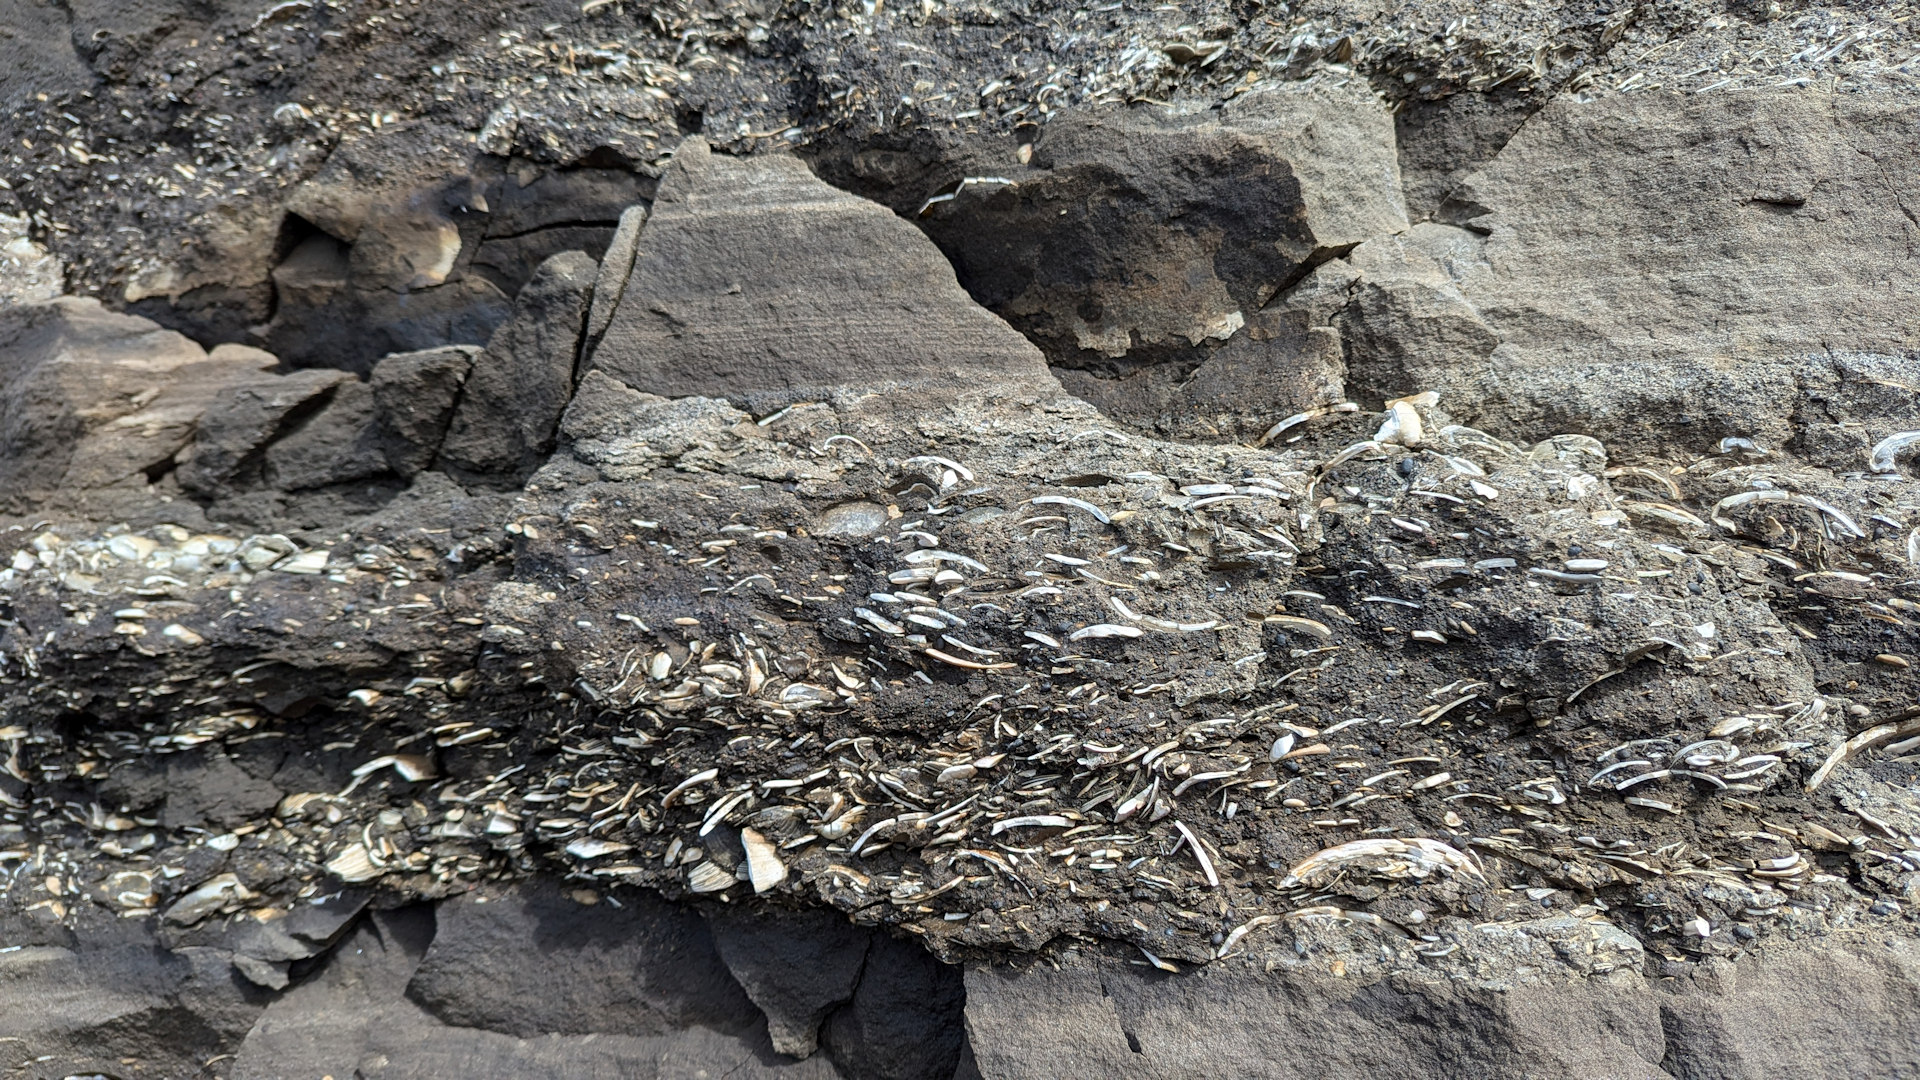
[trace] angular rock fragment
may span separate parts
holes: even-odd
[[[602,259],[596,280],[587,323],[584,355],[589,355],[607,329],[618,301],[623,296],[637,252],[640,232],[647,218],[648,208],[643,206],[628,207],[621,215],[619,226]]]
[[[961,970],[937,961],[918,945],[876,933],[871,940],[857,990],[848,1006],[832,1014],[823,1036],[836,1063],[850,1076],[862,1080],[915,1080],[925,1077],[951,1077],[959,1063],[964,1035],[962,1017],[966,991]]]
[[[1044,343],[1054,364],[1085,367],[1093,357],[1146,356],[1231,339],[1267,302],[1326,258],[1406,227],[1388,113],[1367,92],[1301,88],[1244,95],[1217,114],[1149,111],[1080,112],[1048,125],[1034,141],[1027,165],[991,177],[953,178],[916,212],[924,228],[954,260],[961,279],[975,298]]]
[[[223,388],[217,401],[201,419],[195,438],[180,462],[179,475],[182,486],[191,492],[214,497],[269,484],[265,451],[271,443],[298,428],[301,422],[324,410],[338,387],[355,380],[348,372],[312,369],[281,375],[263,375]]]
[[[389,461],[376,428],[377,409],[374,390],[365,382],[350,380],[337,384],[324,407],[266,448],[263,459],[265,485],[289,493],[373,478],[388,472]]]
[[[277,999],[259,1016],[240,1047],[232,1068],[235,1077],[263,1079],[312,1073],[351,1077],[360,1065],[375,1026],[389,1019],[434,935],[433,910],[416,906],[377,913],[356,925],[313,976]]]
[[[783,912],[773,908],[744,914],[725,909],[715,911],[710,922],[715,948],[751,1000],[766,1014],[774,1050],[801,1059],[815,1052],[822,1022],[834,1009],[853,999],[868,952],[866,934],[834,911]]]
[[[376,436],[389,467],[402,478],[410,478],[430,466],[437,455],[475,356],[481,350],[470,346],[448,346],[442,348],[390,355],[376,363],[369,380],[377,412],[378,428]]]
[[[1313,326],[1326,326],[1344,354],[1347,396],[1371,404],[1454,383],[1462,372],[1480,370],[1501,341],[1461,293],[1459,280],[1485,271],[1480,236],[1456,227],[1422,222],[1407,233],[1368,240],[1345,258],[1326,263],[1280,304]]]
[[[696,136],[679,148],[639,237],[631,274],[587,366],[641,391],[667,396],[739,394],[758,391],[791,396],[842,386],[1044,375],[1041,357],[1027,341],[970,299],[954,280],[952,268],[916,230],[877,205],[817,181],[798,158],[777,156],[735,159],[714,153]]]
[[[1021,162],[1010,161],[993,142],[959,152],[925,170],[922,190],[896,185],[895,209],[916,221],[951,259],[967,291],[1039,344],[1071,390],[1114,416],[1187,437],[1240,438],[1257,422],[1342,399],[1340,354],[1330,336],[1262,309],[1321,263],[1373,238],[1406,230],[1389,112],[1363,88],[1302,87],[1245,94],[1218,111],[1122,110],[1064,113],[1040,129]],[[856,189],[863,189],[860,161],[822,163]]]
[[[518,297],[513,317],[494,334],[485,350],[475,357],[439,452],[440,466],[457,477],[515,484],[540,464],[551,449],[558,421],[574,391],[576,358],[598,265],[582,252],[566,252],[546,260]]]
[[[201,417],[231,382],[259,376],[275,359],[257,350],[222,346],[210,356],[196,344],[145,319],[110,313],[93,299],[63,298],[44,303],[0,308],[0,453],[10,464],[0,482],[0,494],[32,503],[51,499],[76,500],[90,490],[118,485],[138,487],[172,468],[175,455],[193,439]]]
[[[550,884],[529,884],[520,888],[477,891],[446,902],[438,909],[435,939],[408,986],[407,996],[446,1023],[531,1038],[544,1033],[658,1035],[694,1025],[735,1032],[747,1026],[752,1009],[716,955],[708,931],[697,916],[649,897],[627,896],[620,908],[601,901],[588,906]]]

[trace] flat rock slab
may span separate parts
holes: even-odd
[[[589,365],[639,390],[666,396],[719,396],[752,391],[788,391],[999,375],[1044,377],[1045,363],[1035,347],[960,289],[950,265],[923,235],[883,207],[817,181],[798,158],[777,155],[739,160],[712,153],[702,139],[690,137],[677,152],[638,242],[633,268]]]

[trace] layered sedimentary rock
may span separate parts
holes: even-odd
[[[954,280],[954,269],[908,225],[879,206],[821,183],[797,157],[775,156],[740,162],[712,153],[703,139],[683,143],[636,242],[630,268],[586,366],[647,393],[675,397],[697,394],[815,394],[847,387],[935,381],[965,385],[1000,376],[1042,377],[1043,365],[1032,346],[998,319],[973,304]],[[803,253],[804,263],[789,262],[778,253]]]
[[[25,1075],[1018,1077],[1331,1074],[1653,1076],[1897,1075],[1919,1068],[1912,910],[1920,900],[1914,379],[1905,280],[1897,23],[1627,11],[1590,26],[1555,8],[1417,38],[1354,34],[1340,9],[1291,27],[1215,12],[647,13],[667,45],[618,45],[615,4],[522,29],[329,5],[183,11],[73,10],[75,52],[8,69],[0,91],[39,124],[38,93],[68,112],[51,132],[18,126],[36,166],[0,192],[73,191],[71,224],[36,206],[0,263],[0,420],[10,543],[0,594],[0,1049]],[[445,46],[404,89],[372,84],[351,121],[323,101],[195,96],[278,84],[246,57],[421,56],[429,37]],[[147,64],[205,126],[193,161],[82,137]],[[1766,51],[1865,92],[1728,91]],[[51,274],[171,325],[46,289]],[[105,169],[157,202],[120,210]],[[240,65],[195,84],[209,42]],[[90,227],[142,213],[152,237]]]

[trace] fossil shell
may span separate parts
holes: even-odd
[[[749,828],[741,830],[740,837],[747,859],[749,878],[756,893],[763,893],[784,881],[788,875],[788,869],[779,856],[775,845],[754,829]]]
[[[169,907],[164,917],[167,921],[184,925],[195,923],[215,913],[232,907],[254,895],[242,885],[235,875],[229,873],[216,876],[182,896]]]
[[[1115,624],[1095,624],[1076,631],[1069,635],[1070,642],[1092,638],[1106,638],[1115,637],[1136,638],[1142,636],[1143,631],[1137,627]]]
[[[317,575],[325,572],[328,564],[329,554],[326,550],[313,550],[297,554],[273,564],[273,569],[284,573],[306,575]]]
[[[369,852],[364,844],[354,843],[344,848],[325,864],[327,869],[344,882],[355,883],[373,880],[383,875],[385,871],[373,863]]]
[[[688,873],[689,888],[696,893],[711,893],[723,891],[736,883],[735,874],[707,859],[695,865]]]
[[[630,844],[589,837],[584,837],[568,843],[565,847],[567,854],[579,859],[590,859],[609,854],[622,852],[632,849]]]

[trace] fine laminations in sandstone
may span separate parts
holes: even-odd
[[[1914,310],[1920,41],[1898,5],[1230,5],[454,3],[450,0],[0,0],[0,808],[0,1072],[17,1077],[755,1077],[942,1080],[1087,1077],[1852,1077],[1920,1074],[1920,331]]]

